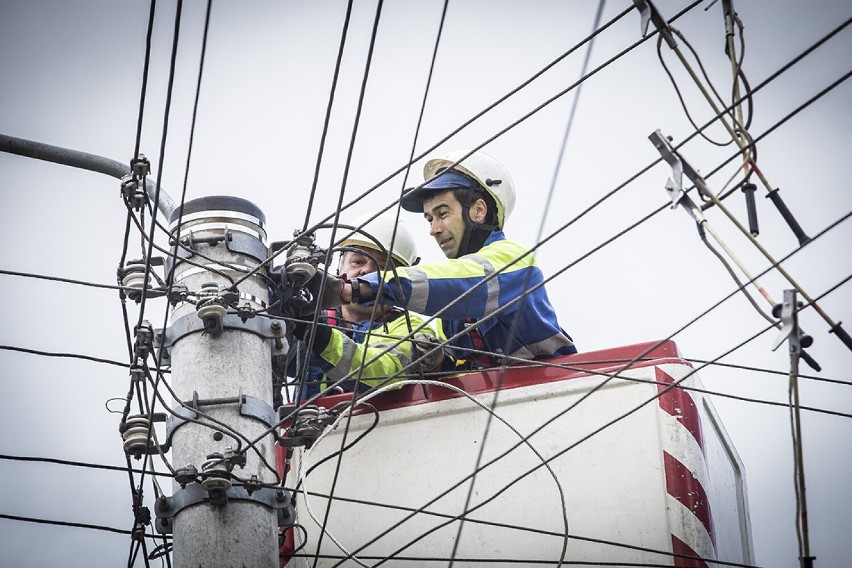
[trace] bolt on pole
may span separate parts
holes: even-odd
[[[179,303],[174,309],[167,334],[172,385],[179,399],[194,408],[175,408],[189,418],[172,432],[172,464],[198,473],[190,484],[175,481],[172,502],[173,561],[176,568],[192,566],[231,566],[278,567],[278,513],[258,496],[270,490],[243,485],[238,479],[270,484],[275,482],[275,456],[273,433],[263,436],[274,413],[272,406],[271,360],[273,345],[265,329],[270,323],[256,316],[243,321],[232,309],[234,305],[247,311],[265,309],[270,299],[267,284],[259,275],[247,279],[234,291],[232,283],[267,257],[264,215],[253,203],[235,197],[209,197],[190,201],[174,212],[170,229],[190,251],[178,247],[173,262],[174,285],[186,286],[193,301]],[[262,438],[253,449],[246,450],[249,440]]]

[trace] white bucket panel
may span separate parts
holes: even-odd
[[[549,464],[554,473],[542,466],[542,460],[509,426],[492,417],[485,437],[488,412],[465,397],[381,410],[379,425],[338,460],[330,459],[305,477],[311,507],[320,523],[327,522],[320,549],[321,566],[335,565],[350,552],[369,566],[391,556],[383,565],[429,566],[448,565],[459,529],[457,517],[464,510],[476,461],[484,442],[482,465],[500,458],[477,473],[455,557],[455,566],[510,566],[567,561],[645,563],[678,566],[699,565],[671,555],[672,551],[738,562],[751,562],[751,547],[741,465],[704,394],[677,389],[659,398],[661,375],[677,380],[693,370],[685,363],[666,358],[666,364],[633,368],[606,383],[606,376],[569,374],[573,378],[501,390],[495,413],[524,437]],[[309,467],[340,448],[346,421],[314,445],[304,464]],[[297,495],[298,522],[309,531],[305,552],[313,558],[322,534],[317,523],[310,518],[303,495]],[[374,422],[373,412],[352,417],[346,442],[351,443]],[[294,487],[304,453],[296,452],[287,485]],[[494,392],[483,392],[473,397],[488,408]],[[562,502],[554,474],[562,487],[569,537],[566,541]],[[702,388],[695,373],[683,385]],[[334,501],[326,522],[325,515],[333,483]],[[287,566],[304,565],[297,555]],[[342,565],[357,565],[351,558]]]

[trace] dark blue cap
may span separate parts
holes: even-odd
[[[433,178],[421,187],[408,190],[403,196],[401,200],[401,206],[406,210],[412,212],[422,212],[423,208],[422,203],[431,195],[452,189],[459,188],[480,188],[479,184],[474,180],[469,177],[454,170],[446,170]]]

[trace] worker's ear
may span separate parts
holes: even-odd
[[[487,215],[487,205],[483,198],[478,198],[470,207],[469,212],[469,216],[472,221],[476,223],[483,223]]]

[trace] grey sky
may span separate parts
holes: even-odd
[[[284,240],[303,225],[345,2],[214,3],[187,198],[224,193],[250,199],[266,212],[271,240]],[[0,0],[0,132],[129,161],[134,147],[148,10],[146,1],[61,2]],[[518,205],[505,230],[511,238],[532,246],[544,217],[546,236],[660,156],[646,137],[658,127],[678,142],[693,132],[660,65],[652,39],[609,66],[585,84],[551,207],[543,212],[572,98],[566,95],[484,148],[509,167],[518,190]],[[691,220],[680,210],[665,211],[568,270],[548,286],[561,321],[583,352],[667,337],[734,289],[734,282],[699,240]],[[579,41],[591,28],[596,2],[481,2],[453,0],[450,7],[418,145],[425,149]],[[112,284],[121,251],[125,218],[118,180],[0,153],[0,268]],[[106,411],[105,400],[126,395],[128,379],[122,368],[0,350],[0,379],[6,398],[0,420],[0,453],[122,465],[117,415]],[[386,1],[345,193],[348,201],[405,163],[410,151],[442,2]],[[852,209],[852,87],[845,82],[759,142],[758,164],[809,234],[814,235]],[[114,292],[0,275],[0,344],[126,360],[123,321]],[[789,413],[781,408],[716,397],[712,398],[746,467],[756,560],[761,566],[797,566]],[[0,460],[0,513],[130,528],[132,515],[126,474]],[[841,566],[852,556],[848,511],[852,506],[852,420],[805,411],[803,421],[812,549],[820,567]],[[745,70],[753,87],[852,15],[848,1],[734,2],[746,29]],[[0,566],[113,566],[125,564],[130,539],[116,534],[0,520]],[[671,169],[661,163],[542,247],[536,256],[547,277],[667,201],[663,187]],[[374,10],[372,2],[356,3],[312,221],[331,213],[340,188]],[[752,134],[761,134],[849,70],[852,33],[848,28],[755,95]],[[186,2],[162,182],[175,199],[181,195],[205,3]],[[480,144],[576,80],[584,52],[580,51],[441,146],[445,151]],[[740,294],[674,338],[686,358],[713,359],[766,326]],[[852,224],[845,222],[783,264],[810,295],[818,296],[851,274]],[[174,2],[159,2],[141,149],[158,169]],[[724,55],[721,4],[704,3],[675,23],[696,48],[723,97],[730,90],[730,65]],[[786,376],[710,367],[699,374],[708,390],[785,403]],[[816,340],[811,352],[824,368],[820,376],[849,381],[852,356],[812,309],[800,321]],[[793,251],[798,243],[759,188],[760,241],[777,259]],[[723,359],[727,362],[787,372],[786,346],[771,352],[774,330]],[[804,379],[800,390],[803,405],[852,413],[852,387]],[[639,38],[639,16],[634,10],[595,41],[592,63],[596,67]],[[707,218],[754,273],[766,269],[767,262],[715,208]],[[682,152],[701,172],[709,172],[734,153],[696,137]],[[696,120],[703,124],[711,114],[670,51],[663,49]],[[852,330],[850,291],[848,283],[820,301],[823,310]],[[400,175],[345,213],[349,218],[392,202],[404,183]],[[442,257],[418,216],[405,216],[426,261]],[[760,280],[777,301],[789,284],[773,272]],[[718,191],[736,170],[735,161],[707,181]],[[606,22],[633,3],[610,1],[602,17]],[[658,7],[668,17],[686,3],[660,0]],[[743,198],[737,194],[726,203],[744,221]],[[150,318],[160,326],[166,305],[152,302]],[[419,164],[412,169],[409,185],[421,181]],[[722,140],[725,132],[714,126],[710,136]]]

